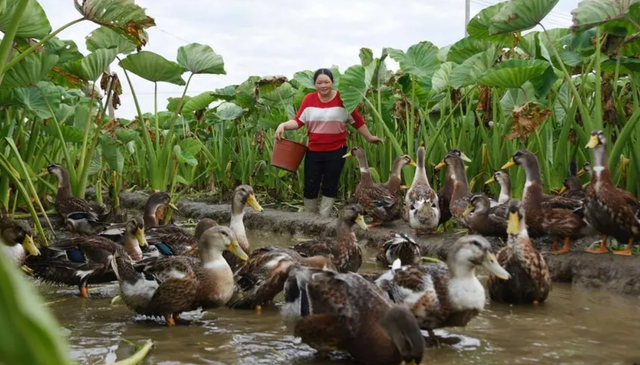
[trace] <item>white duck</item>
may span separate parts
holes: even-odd
[[[439,200],[437,194],[431,187],[428,180],[425,167],[425,150],[424,146],[420,146],[417,152],[417,166],[412,184],[405,197],[405,205],[406,217],[410,227],[416,230],[416,234],[420,234],[435,231],[439,225],[440,215]]]

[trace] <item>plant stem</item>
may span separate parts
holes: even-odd
[[[23,16],[30,0],[20,0],[17,6],[11,23],[8,29],[4,34],[3,38],[0,44],[0,70],[3,70],[0,74],[0,84],[2,82],[4,75],[15,63],[12,61],[5,66],[8,57],[13,47],[13,42],[18,29],[22,21]]]
[[[565,80],[568,82],[571,91],[577,102],[581,117],[586,129],[590,133],[591,130],[593,130],[593,124],[590,115],[581,98],[575,86],[572,81],[572,79],[555,47],[550,47],[559,65],[565,76]],[[539,24],[542,28],[549,42],[549,44],[553,45],[553,42],[545,27],[541,24]]]
[[[1,66],[3,74],[13,67],[19,62],[43,44],[45,43],[62,31],[71,26],[85,20],[84,18],[79,18],[68,23],[64,25],[48,35],[38,42],[30,47],[12,60],[5,66],[1,62],[0,65]],[[21,0],[20,6],[25,2],[25,8],[29,0]],[[19,24],[20,22],[14,19],[13,21]],[[23,16],[20,14],[20,18]],[[2,55],[0,52],[0,58]],[[13,39],[13,35],[11,38]],[[17,31],[17,25],[16,28]],[[4,60],[4,58],[1,59]]]
[[[146,357],[148,353],[151,349],[153,345],[152,340],[148,339],[143,347],[138,350],[135,354],[128,358],[114,363],[111,365],[134,365],[142,361]]]

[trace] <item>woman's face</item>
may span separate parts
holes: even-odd
[[[328,96],[331,94],[332,90],[332,82],[328,75],[322,74],[320,74],[317,78],[315,82],[315,86],[318,92],[321,96]]]

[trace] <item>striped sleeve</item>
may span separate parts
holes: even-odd
[[[304,112],[307,107],[309,103],[309,98],[311,94],[307,94],[304,98],[297,113],[294,118],[294,119],[298,124],[299,128],[305,125],[308,121]]]
[[[349,124],[352,124],[353,126],[356,130],[360,128],[364,125],[365,125],[365,122],[363,118],[357,110],[358,109],[354,109],[349,118]]]

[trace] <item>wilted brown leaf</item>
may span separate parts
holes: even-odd
[[[527,139],[531,133],[532,133],[541,125],[544,120],[550,116],[552,112],[549,108],[543,107],[542,108],[536,103],[527,103],[522,106],[516,106],[511,112],[513,127],[511,133],[505,138],[509,139],[513,139],[517,138],[523,140]]]
[[[487,86],[480,86],[480,90],[479,92],[477,110],[483,112],[482,117],[483,121],[486,125],[492,118],[492,107],[491,92],[491,88]]]

